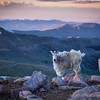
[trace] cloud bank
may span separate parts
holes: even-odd
[[[69,21],[77,21],[75,22],[79,21],[100,22],[100,1],[94,0],[92,0],[90,3],[90,0],[86,1],[80,0],[26,0],[28,1],[24,0],[0,0],[0,19],[59,19]]]
[[[82,4],[87,3],[100,3],[100,0],[0,0],[0,5],[5,5],[3,6],[8,5],[12,3],[21,4],[37,4],[42,2],[43,3],[50,2],[48,3],[52,2],[51,3],[57,2],[56,3],[60,2],[61,4],[62,2],[69,3],[84,3]]]
[[[36,0],[39,1],[52,2],[58,2],[63,1],[67,1],[79,3],[93,3],[100,2],[100,0]]]

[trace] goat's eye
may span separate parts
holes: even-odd
[[[56,61],[56,59],[53,60]]]

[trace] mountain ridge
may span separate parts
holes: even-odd
[[[34,35],[18,34],[11,32],[8,31],[2,28],[0,28],[0,32],[2,32],[2,34],[0,36],[0,60],[13,61],[17,63],[27,63],[37,65],[48,66],[46,67],[52,68],[52,57],[49,51],[51,50],[62,51],[70,51],[71,49],[80,50],[82,51],[80,52],[85,52],[86,54],[86,55],[83,59],[82,66],[81,64],[82,72],[85,73],[89,74],[99,73],[98,66],[98,60],[100,57],[100,38],[63,38],[47,37],[41,37]],[[0,63],[0,65],[2,65],[2,63]],[[11,66],[13,65],[8,65]],[[25,69],[24,71],[26,71]]]
[[[80,37],[83,38],[81,37],[86,38],[90,38],[88,37],[93,38],[98,38],[99,37],[100,39],[100,34],[99,36],[100,32],[100,24],[94,23],[82,23],[84,24],[79,24],[81,25],[77,26],[70,24],[66,24],[62,26],[55,29],[48,30],[42,31],[35,30],[31,31],[33,30],[29,31],[20,31],[16,30],[13,32],[21,34],[28,34],[26,35],[31,34],[39,36],[46,36],[60,38],[76,37]]]
[[[19,20],[15,19],[17,20],[0,20],[0,26],[1,26],[6,29],[10,31],[17,30],[26,30],[24,31],[29,30],[46,30],[55,28],[60,26],[66,23],[64,21],[56,20]]]

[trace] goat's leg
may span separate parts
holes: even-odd
[[[73,77],[70,77],[68,81],[67,85],[68,87],[73,79]]]
[[[81,80],[80,77],[79,73],[80,71],[80,66],[78,66],[77,69],[74,69],[75,75],[73,78],[74,81],[80,81]]]

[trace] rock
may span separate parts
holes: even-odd
[[[27,99],[28,95],[29,96],[33,94],[31,92],[27,90],[24,90],[19,92],[19,97],[22,99]]]
[[[7,80],[11,78],[8,76],[0,76],[0,80]]]
[[[100,100],[100,92],[95,92],[91,94],[88,96],[93,97],[97,97],[98,99],[98,96]],[[96,100],[97,100],[97,99],[96,98]]]
[[[100,86],[89,86],[87,87],[86,87],[82,89],[78,90],[75,92],[73,94],[69,100],[81,100],[79,99],[84,100],[94,100],[93,97],[94,96],[96,96],[95,93],[100,92]],[[97,99],[96,98],[96,100],[97,100]]]
[[[73,80],[73,76],[68,76],[70,75],[66,76],[65,76],[63,80],[61,77],[56,77],[52,79],[52,81],[53,85],[60,86],[64,86],[64,85],[76,87],[80,88],[81,87],[86,87],[87,85],[84,81],[80,80],[81,81],[77,81]]]
[[[30,78],[30,76],[26,76],[22,78],[19,78],[15,80],[14,81],[15,84],[23,84],[24,82],[29,80]]]
[[[98,59],[98,67],[100,73],[100,59]]]
[[[27,95],[27,100],[43,100],[43,99],[35,95],[29,95],[28,97]]]
[[[70,86],[59,86],[59,89],[64,90],[77,90],[82,89],[82,87],[78,87]]]
[[[14,80],[15,78],[16,77],[4,76],[0,76],[0,80],[5,80],[3,81],[8,80]]]
[[[4,92],[3,91],[3,85],[0,84],[0,93]]]
[[[47,92],[47,90],[43,88],[39,88],[41,89],[38,91],[43,92]]]
[[[91,77],[91,81],[100,82],[100,76],[92,75]]]
[[[84,77],[83,76],[79,74],[75,75],[73,74],[69,74],[71,75],[66,75],[64,78],[64,79],[67,83],[67,85],[75,87],[79,87],[79,88],[88,86],[86,82],[85,81]]]
[[[87,83],[86,83],[83,81],[75,81],[77,82],[73,81],[69,81],[71,82],[67,84],[70,86],[79,87],[84,87],[88,86]]]
[[[24,83],[24,86],[28,88],[29,90],[34,91],[38,88],[42,86],[45,86],[47,83],[47,76],[43,74],[40,72],[34,71],[30,79]]]
[[[0,76],[0,84],[6,84],[10,82],[14,82],[13,81],[15,78],[16,77],[4,76]]]
[[[60,86],[65,85],[65,81],[63,80],[61,79],[63,78],[58,77],[54,77],[56,78],[53,78],[51,83],[54,85]]]

